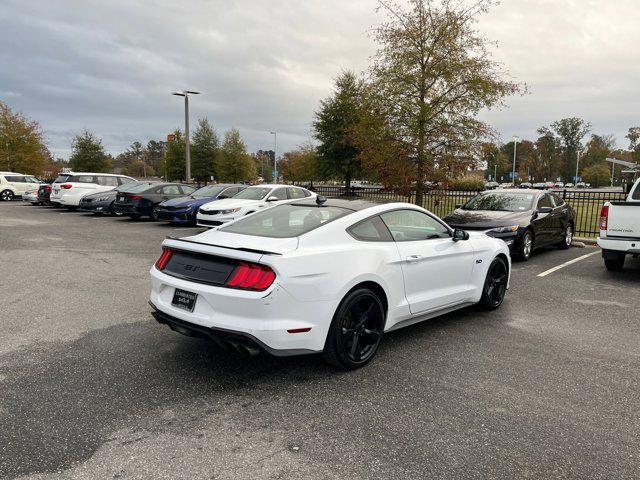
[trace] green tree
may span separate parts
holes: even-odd
[[[563,158],[561,145],[560,141],[548,127],[540,127],[537,132],[540,136],[536,142],[536,151],[542,168],[541,177],[539,180],[554,179],[561,175]]]
[[[416,186],[416,203],[421,204],[427,179],[446,179],[467,170],[479,153],[482,141],[495,134],[489,126],[475,117],[479,111],[503,105],[503,97],[524,91],[523,87],[507,79],[504,69],[490,57],[489,41],[476,30],[475,25],[480,15],[488,11],[493,2],[489,0],[477,0],[470,8],[457,0],[409,0],[400,4],[385,0],[381,0],[378,7],[387,14],[389,20],[374,29],[373,36],[379,47],[369,70],[372,103],[367,108],[371,114],[383,116],[384,137],[399,150],[396,157],[404,156],[401,168],[411,167],[407,173]]]
[[[361,174],[361,162],[359,156],[360,151],[355,141],[354,130],[359,121],[359,106],[361,87],[353,72],[347,71],[340,74],[336,80],[333,94],[320,102],[320,109],[315,113],[314,134],[320,143],[317,150],[318,154],[317,164],[320,175],[324,178],[342,178],[346,187],[350,186],[351,180]]]
[[[561,175],[565,181],[569,181],[575,174],[575,168],[578,151],[582,151],[582,140],[589,132],[591,128],[591,124],[578,117],[571,117],[562,119],[551,124],[551,129],[560,139],[563,149],[563,161]]]
[[[611,172],[609,168],[605,165],[601,163],[587,167],[583,169],[581,175],[584,181],[590,184],[595,187],[605,186],[609,184]]]
[[[640,126],[639,126],[629,128],[626,138],[629,140],[629,149],[632,153],[632,159],[637,162],[640,162]]]
[[[35,175],[41,175],[49,161],[51,155],[44,143],[43,133],[38,123],[19,113],[14,113],[6,103],[0,102],[0,169]]]
[[[271,150],[267,151],[259,150],[252,156],[256,167],[257,174],[261,177],[264,182],[269,183],[273,182],[273,167],[274,151]]]
[[[173,140],[168,143],[165,153],[165,179],[168,181],[177,181],[184,180],[186,174],[185,170],[186,166],[185,162],[185,143],[181,131],[177,128],[173,134]]]
[[[278,162],[279,171],[285,181],[294,183],[305,181],[313,181],[316,174],[318,157],[316,148],[311,143],[305,143],[296,150],[283,154],[283,158]]]
[[[150,140],[147,144],[145,152],[146,159],[146,163],[152,166],[153,170],[156,172],[160,172],[163,170],[164,156],[166,146],[166,142],[158,141],[154,140]]]
[[[230,182],[234,183],[253,180],[257,174],[255,164],[246,149],[246,145],[242,139],[238,130],[234,128],[225,133],[223,142],[220,153],[217,158],[216,169],[219,181],[224,182]]]
[[[486,179],[490,178],[495,181],[508,173],[510,167],[508,158],[499,146],[492,142],[484,142],[482,145],[482,153],[481,159],[486,165]]]
[[[105,152],[101,139],[97,137],[91,132],[85,129],[81,134],[76,135],[72,143],[72,153],[69,160],[71,169],[82,172],[108,172],[111,168],[108,156]]]
[[[212,176],[216,177],[215,166],[215,161],[219,148],[219,140],[213,128],[206,117],[198,121],[198,126],[194,132],[191,153],[191,173],[194,179],[199,182],[206,182]]]
[[[580,163],[583,168],[604,163],[606,158],[610,157],[612,153],[616,150],[616,139],[613,134],[605,135],[600,135],[592,134],[589,141],[586,143],[587,149],[585,154],[581,156]]]

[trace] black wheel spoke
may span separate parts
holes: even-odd
[[[358,349],[359,343],[359,337],[358,335],[354,335],[350,353],[350,355],[355,361],[359,361],[361,358],[361,354],[359,348]]]
[[[374,344],[376,343],[380,335],[378,331],[365,329],[362,338],[365,343],[369,345]]]

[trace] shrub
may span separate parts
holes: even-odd
[[[471,174],[452,180],[449,184],[449,189],[454,190],[483,190],[485,186],[485,180],[483,176],[478,174]]]

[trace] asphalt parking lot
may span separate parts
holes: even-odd
[[[185,236],[200,231],[144,221],[99,217],[13,202],[0,205],[0,478],[222,478],[639,478],[640,470],[640,260],[628,260],[623,273],[607,272],[595,247],[541,251],[528,262],[514,264],[511,288],[502,308],[492,313],[467,309],[387,335],[375,360],[364,369],[344,374],[324,364],[319,356],[278,359],[262,355],[249,359],[215,350],[206,342],[181,336],[153,321],[148,304],[148,270],[160,253],[160,242],[166,235]],[[537,275],[589,252],[594,254],[545,276]]]

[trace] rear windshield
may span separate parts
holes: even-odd
[[[271,188],[261,187],[257,187],[255,188],[247,188],[235,195],[233,198],[240,199],[256,200],[260,200],[264,198],[271,190]]]
[[[132,191],[133,188],[144,185],[148,187],[153,184],[150,182],[139,182],[141,183],[135,182],[130,182],[119,186],[114,189],[115,191],[120,192],[128,192]]]
[[[138,183],[131,186],[125,191],[127,192],[136,193],[140,193],[145,191],[152,187],[154,185],[151,183],[144,182],[142,183]]]
[[[480,211],[508,211],[512,212],[530,210],[532,207],[535,194],[526,194],[507,192],[493,192],[491,193],[481,194],[473,198],[462,207],[463,210]]]
[[[54,183],[62,183],[67,181],[70,177],[70,175],[59,175],[54,181]]]
[[[632,197],[633,200],[640,200],[640,180],[636,185]]]
[[[339,218],[353,212],[349,209],[328,206],[324,207],[295,205],[285,204],[262,211],[243,218],[225,227],[220,228],[221,231],[256,236],[276,238],[287,238],[299,236]]]
[[[212,197],[217,195],[226,187],[222,187],[215,185],[211,185],[200,188],[191,194],[192,197],[199,198]]]

